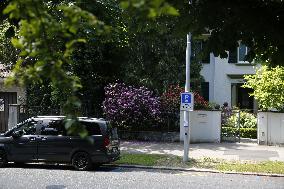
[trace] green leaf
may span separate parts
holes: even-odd
[[[121,3],[120,1],[120,6],[124,9],[128,9],[130,5],[129,1],[122,1]]]
[[[69,31],[74,34],[76,34],[78,29],[77,27],[73,25],[74,26],[70,26],[69,29]]]
[[[10,2],[12,3],[8,3],[10,4],[3,10],[3,14],[8,14],[15,10],[17,10],[17,4],[14,2]]]
[[[175,16],[179,16],[179,14],[178,10],[173,7],[174,6],[167,5],[162,8],[162,13],[165,14]]]
[[[79,134],[81,138],[86,138],[88,135],[88,131],[85,129],[81,131],[80,130]]]
[[[28,55],[29,53],[25,50],[24,50],[20,52],[19,56],[22,56],[23,57]]]
[[[157,17],[157,11],[155,9],[151,8],[149,10],[148,16],[149,18],[153,18]]]
[[[16,38],[12,38],[11,42],[15,48],[22,49],[24,48],[24,45],[19,41],[20,40]]]

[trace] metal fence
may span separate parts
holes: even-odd
[[[253,139],[256,138],[257,133],[256,122],[256,113],[252,113],[254,112],[254,110],[248,109],[234,109],[227,111],[229,110],[222,111],[221,118],[221,137],[222,141],[240,142],[242,137],[243,138],[249,138]]]

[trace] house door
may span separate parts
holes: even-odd
[[[0,92],[0,132],[4,132],[7,131],[8,127],[9,107],[9,104],[16,104],[17,102],[17,93],[15,92]]]
[[[244,84],[240,83],[235,83],[233,84],[232,85],[232,106],[236,106],[240,108],[241,109],[246,109],[253,110],[254,108],[254,98],[248,95],[253,92],[253,90],[248,88],[246,88],[240,87]]]
[[[237,97],[238,97],[237,100],[237,104],[238,104],[240,109],[247,109],[252,110],[253,108],[254,98],[248,95],[253,92],[253,90],[248,88],[244,88],[240,87],[244,84],[238,84],[237,87],[237,94],[238,92]]]

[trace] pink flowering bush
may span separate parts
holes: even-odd
[[[127,86],[123,83],[114,83],[109,85],[105,87],[105,100],[103,103],[103,110],[106,117],[109,120],[115,125],[122,129],[136,130],[140,127],[153,126],[157,125],[160,121],[160,113],[161,106],[159,97],[155,96],[153,92],[144,87],[137,88],[132,86]]]
[[[161,97],[161,102],[162,108],[164,112],[169,112],[173,113],[175,112],[179,112],[180,104],[180,93],[184,92],[184,88],[180,87],[177,85],[173,85],[169,86],[168,90],[163,93]]]

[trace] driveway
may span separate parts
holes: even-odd
[[[198,144],[190,144],[189,157],[197,159],[207,157],[214,158],[218,158],[228,160],[233,160],[256,161],[266,161],[271,160],[284,161],[284,147],[274,146],[262,146],[257,144],[251,143],[202,143]],[[131,153],[136,153],[159,154],[170,154],[179,156],[183,156],[183,143],[175,143],[153,142],[127,141],[121,141],[121,148],[122,152]]]

